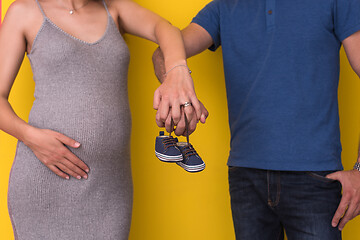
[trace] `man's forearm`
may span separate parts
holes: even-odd
[[[186,54],[186,58],[189,58],[202,52],[208,48],[214,43],[209,33],[205,29],[200,26],[193,23],[181,31],[183,39]],[[164,81],[166,72],[164,55],[159,47],[154,53],[152,58],[154,66],[155,73],[158,79],[161,83]]]
[[[161,83],[164,81],[165,77],[165,63],[163,54],[160,48],[158,47],[155,51],[152,57],[152,59],[154,67],[155,74],[158,79],[160,82]]]

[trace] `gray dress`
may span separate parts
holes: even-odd
[[[29,123],[36,127],[60,132],[80,142],[82,147],[70,150],[90,167],[89,180],[78,180],[74,178],[67,180],[60,178],[39,161],[32,151],[22,142],[18,142],[16,154],[10,176],[8,195],[8,205],[16,240],[67,240],[90,239],[103,240],[112,239],[117,240],[128,239],[131,220],[132,204],[132,184],[130,160],[130,144],[131,118],[128,101],[127,84],[127,76],[129,60],[128,48],[103,2],[108,14],[108,22],[104,36],[94,43],[87,43],[68,34],[55,25],[44,13],[39,3],[40,9],[44,16],[44,21],[34,41],[32,51],[28,56],[30,60],[35,82],[35,99],[29,118]]]

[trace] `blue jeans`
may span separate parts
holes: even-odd
[[[274,171],[255,169],[236,167],[229,167],[229,182],[233,219],[236,237],[237,240],[280,240],[284,239],[284,229],[289,240],[341,240],[341,233],[338,229],[331,226],[331,221],[341,199],[341,184],[337,181],[332,180],[324,177],[333,171],[308,172]]]

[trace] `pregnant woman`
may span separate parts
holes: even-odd
[[[148,39],[159,44],[165,55],[168,82],[191,83],[191,78],[185,62],[185,52],[180,32],[160,17],[129,0],[18,0],[9,8],[0,31],[0,129],[19,139],[9,181],[8,206],[16,240],[48,240],[77,239],[115,240],[128,239],[131,220],[132,204],[132,184],[129,149],[131,125],[127,88],[127,77],[129,58],[129,51],[121,34],[127,33]],[[9,93],[26,51],[30,60],[35,82],[35,100],[27,123],[20,119],[13,111],[8,101]],[[188,84],[187,88],[193,91],[193,84]]]

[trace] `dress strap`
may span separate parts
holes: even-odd
[[[44,11],[43,12],[43,7],[42,9],[41,5],[38,0],[35,0],[44,18],[47,18]]]
[[[108,16],[111,16],[109,12],[108,8],[105,2],[105,0],[102,0],[104,6],[107,12]]]

